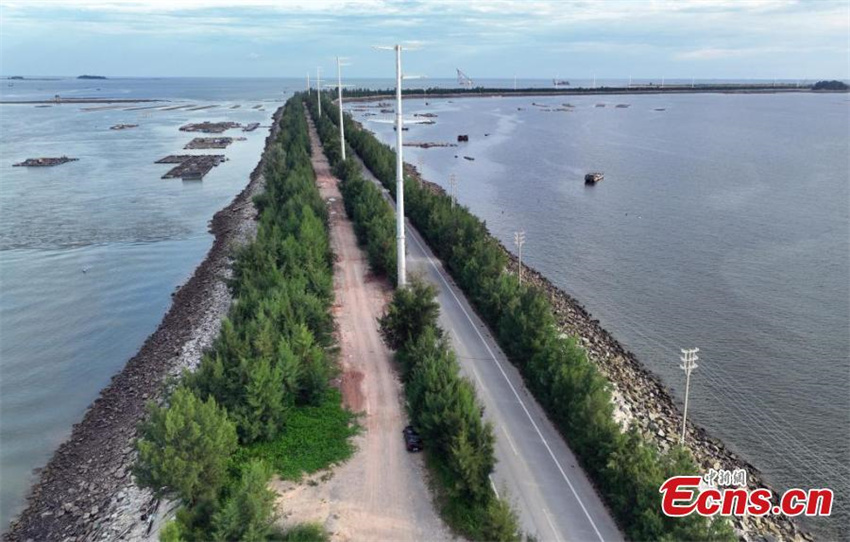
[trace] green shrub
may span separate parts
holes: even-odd
[[[379,320],[382,335],[390,348],[397,350],[410,341],[421,335],[424,330],[429,327],[436,329],[439,312],[439,305],[436,301],[436,288],[422,280],[415,277],[409,281],[408,286],[396,290],[392,302],[385,313]]]
[[[280,540],[283,542],[328,542],[331,538],[321,525],[314,523],[307,523],[292,527],[285,532]]]
[[[226,412],[217,405],[213,398],[201,402],[188,388],[180,387],[172,395],[168,407],[151,406],[149,419],[141,428],[141,437],[137,442],[139,455],[135,473],[139,486],[151,488],[157,494],[174,494],[187,503],[195,503],[203,499],[213,498],[225,480],[227,461],[237,445],[235,428],[227,418]]]
[[[160,531],[159,536],[159,542],[183,542],[183,539],[181,535],[181,525],[179,521],[174,519],[167,522]]]
[[[221,508],[213,517],[214,540],[225,542],[237,540],[245,542],[263,542],[273,533],[275,493],[269,490],[267,486],[271,476],[271,471],[263,461],[255,460],[248,463],[242,472],[240,480],[225,499]]]

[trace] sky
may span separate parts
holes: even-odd
[[[98,75],[113,76],[302,77],[319,65],[331,72],[336,54],[348,57],[350,77],[392,77],[394,67],[389,53],[374,50],[371,46],[399,43],[420,47],[405,57],[405,71],[453,78],[458,67],[474,78],[591,78],[647,78],[850,79],[850,0],[309,0],[246,0],[238,3],[219,0],[0,0],[0,75]]]

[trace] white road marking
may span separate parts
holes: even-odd
[[[556,540],[559,542],[561,541],[558,531],[555,526],[552,520],[552,518],[548,510],[544,507],[543,510],[547,520],[555,535]]]
[[[419,240],[417,235],[408,235],[417,244],[427,260],[436,271],[438,275],[477,334],[501,373],[547,450],[554,463],[576,499],[600,541],[605,542],[602,536],[567,475],[541,431],[504,370],[501,364],[489,346],[476,325],[447,281]]]
[[[496,498],[500,500],[500,496],[497,489],[492,477],[492,475],[488,475],[493,491],[496,496]]]
[[[519,454],[517,449],[514,443],[512,438],[507,430],[504,425],[500,425],[508,441],[510,446],[515,454],[515,455],[519,456]]]
[[[477,370],[473,367],[471,367],[474,376],[479,385],[483,390],[485,387],[483,383],[478,374]]]

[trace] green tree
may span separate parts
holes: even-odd
[[[227,461],[237,445],[236,429],[212,397],[203,402],[187,388],[181,386],[171,395],[169,407],[151,406],[149,420],[142,425],[140,432],[142,436],[137,442],[138,460],[134,470],[139,485],[150,488],[157,494],[174,494],[189,504],[214,497],[225,479]]]
[[[506,500],[496,498],[492,498],[488,502],[485,521],[482,530],[482,539],[503,542],[519,542],[523,539],[522,532],[519,526],[519,521],[515,512]]]
[[[174,519],[167,522],[160,531],[159,536],[159,542],[184,542],[181,533],[181,527],[179,521]]]
[[[275,493],[267,488],[271,473],[267,465],[260,460],[253,460],[245,467],[237,484],[230,492],[219,511],[213,516],[214,539],[223,542],[239,541],[244,542],[260,542],[266,540],[273,530]]]
[[[389,305],[386,312],[379,320],[380,328],[385,339],[390,348],[397,350],[409,341],[418,337],[426,327],[436,328],[439,311],[439,305],[436,301],[436,288],[420,278],[413,277],[406,287],[396,289],[392,301]]]

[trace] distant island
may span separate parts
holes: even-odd
[[[77,77],[77,79],[92,80],[99,80],[106,79],[108,78],[104,76],[94,75],[81,75]]]
[[[816,83],[812,86],[812,90],[833,90],[846,91],[850,88],[847,84],[841,81],[835,80],[828,81],[824,80]]]

